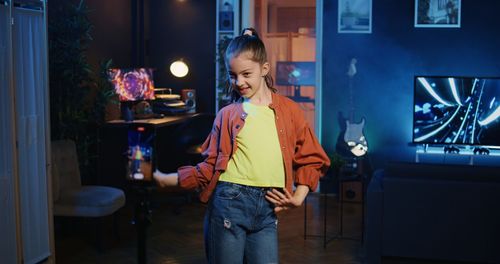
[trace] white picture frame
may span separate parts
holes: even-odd
[[[461,24],[461,0],[415,0],[415,28],[460,28]]]
[[[338,33],[372,33],[372,0],[338,0]]]

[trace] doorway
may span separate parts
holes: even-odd
[[[256,28],[265,44],[267,51],[275,86],[280,94],[287,96],[298,103],[303,110],[310,126],[314,129],[320,140],[321,122],[321,50],[317,45],[321,45],[322,1],[316,0],[253,0],[251,1],[243,1],[241,10],[242,18],[242,27],[250,26]]]
[[[225,93],[225,88],[227,81],[227,73],[224,66],[223,53],[230,40],[240,34],[242,28],[253,27],[257,30],[266,47],[273,77],[279,93],[289,97],[297,102],[304,111],[306,119],[321,143],[322,95],[322,28],[323,0],[217,0],[216,33],[217,56],[216,63],[216,98],[215,113],[230,102],[230,98]]]

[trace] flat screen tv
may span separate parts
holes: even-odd
[[[155,99],[154,94],[153,69],[149,68],[136,68],[120,69],[116,68],[114,69],[109,69],[108,76],[110,80],[114,87],[115,91],[119,96],[119,100],[122,102],[131,101],[152,100]]]
[[[440,76],[414,76],[413,143],[444,145],[475,145],[495,147],[500,146],[500,78],[468,77]]]
[[[315,86],[315,62],[284,61],[278,61],[276,67],[276,85],[293,86]]]

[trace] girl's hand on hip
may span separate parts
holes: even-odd
[[[267,191],[266,198],[269,201],[275,205],[275,207],[274,211],[277,213],[286,210],[296,208],[301,206],[304,199],[305,198],[300,195],[293,195],[285,188],[282,189],[282,191],[278,191],[278,190],[273,188],[271,191]]]

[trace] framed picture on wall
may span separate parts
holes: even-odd
[[[461,10],[461,0],[415,0],[415,27],[442,28],[460,28]]]
[[[371,33],[372,23],[372,0],[338,0],[338,33]]]

